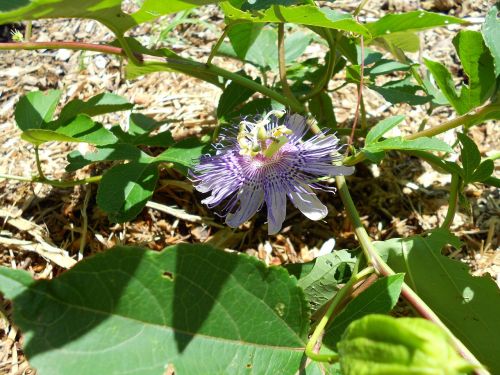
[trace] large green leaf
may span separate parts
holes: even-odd
[[[346,250],[337,250],[332,253],[317,258],[311,262],[300,264],[292,264],[285,266],[289,273],[298,279],[298,284],[303,290],[307,299],[310,304],[313,311],[316,311],[333,297],[341,286],[338,284],[343,284],[348,281],[352,274],[352,271],[356,262],[356,258]]]
[[[500,332],[500,295],[499,290],[490,276],[476,277],[471,276],[466,264],[447,258],[441,254],[441,250],[445,244],[451,244],[456,247],[460,246],[458,239],[445,230],[435,230],[428,236],[416,236],[405,239],[394,239],[374,244],[387,258],[388,264],[397,272],[404,272],[406,276],[406,281],[410,286],[439,316],[446,325],[477,357],[484,364],[494,373],[500,373],[500,359],[497,354],[498,332]]]
[[[392,33],[406,31],[414,31],[453,24],[466,24],[468,21],[453,17],[433,12],[421,11],[413,11],[400,14],[389,14],[374,22],[368,23],[365,25],[373,37],[377,37]]]
[[[367,289],[362,292],[347,305],[333,320],[327,327],[324,335],[323,342],[327,347],[335,348],[345,330],[350,323],[369,314],[378,314],[390,312],[397,302],[400,294],[404,279],[404,274],[397,274],[391,276],[382,278],[378,280]]]
[[[498,17],[499,7],[498,5],[494,5],[489,11],[486,17],[482,28],[482,32],[484,39],[485,43],[488,47],[494,60],[494,64],[496,69],[496,76],[500,76],[500,21]]]
[[[104,374],[163,375],[168,364],[173,366],[177,375],[234,374],[295,374],[300,367],[308,329],[308,309],[301,290],[283,269],[267,267],[256,259],[245,255],[225,253],[208,246],[182,244],[157,252],[131,247],[118,247],[82,261],[72,269],[51,280],[31,281],[26,271],[0,268],[0,288],[6,298],[13,299],[15,324],[24,332],[24,352],[40,375],[89,375]]]
[[[310,26],[314,26],[342,30],[364,35],[369,35],[367,29],[362,25],[355,21],[351,14],[342,13],[326,8],[321,8],[311,5],[301,5],[288,7],[276,5],[263,11],[257,12],[247,12],[240,10],[233,6],[228,2],[222,2],[221,6],[227,18],[234,20],[240,20],[258,23],[266,23],[270,22],[277,23],[292,23]]]
[[[206,4],[216,3],[216,0],[144,0],[140,10],[130,15],[121,11],[121,6],[122,0],[83,0],[79,1],[69,0],[4,0],[0,2],[0,23],[7,23],[31,19],[35,20],[45,18],[88,18],[97,20],[107,26],[116,33],[121,34],[132,27],[144,22],[151,21],[163,15],[172,13]]]
[[[158,178],[158,167],[156,163],[151,163],[129,162],[131,163],[115,165],[104,173],[97,192],[97,203],[101,209],[108,213],[110,221],[115,222],[124,222],[134,219],[141,212],[148,200],[152,197]]]

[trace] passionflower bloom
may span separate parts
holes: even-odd
[[[308,139],[303,139],[308,129],[305,118],[296,114],[284,116],[284,111],[271,111],[264,116],[239,122],[239,125],[225,130],[219,138],[219,143],[215,145],[216,155],[203,155],[191,174],[195,189],[202,193],[211,193],[202,202],[211,208],[223,204],[222,214],[230,227],[237,227],[251,218],[266,203],[268,219],[268,234],[276,234],[281,228],[286,216],[286,196],[307,217],[312,220],[320,220],[327,215],[327,208],[320,201],[312,189],[335,190],[319,182],[318,178],[326,176],[347,175],[353,172],[353,167],[335,165],[340,159],[338,139],[334,136],[324,133],[316,135]]]

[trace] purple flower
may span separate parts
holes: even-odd
[[[355,168],[335,165],[340,159],[338,140],[335,136],[323,134],[316,135],[306,140],[302,139],[307,131],[306,119],[298,114],[286,116],[280,125],[280,119],[285,113],[281,111],[272,111],[265,116],[258,118],[256,122],[242,121],[239,126],[228,130],[220,136],[220,143],[214,146],[217,150],[215,156],[205,155],[191,173],[195,189],[203,193],[211,194],[201,202],[212,208],[224,203],[222,211],[226,218],[226,224],[232,227],[237,227],[251,218],[266,202],[268,218],[268,234],[276,234],[281,228],[286,216],[286,196],[307,217],[312,220],[319,220],[327,216],[327,209],[317,197],[312,188],[334,191],[334,189],[320,184],[317,179],[325,176],[346,175],[353,173]]]

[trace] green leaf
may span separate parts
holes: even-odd
[[[462,358],[456,351],[453,344],[444,331],[433,323],[421,318],[397,318],[381,315],[370,315],[354,322],[348,327],[342,341],[338,344],[342,373],[346,375],[365,375],[408,374],[440,374],[459,375],[471,372],[475,367]]]
[[[474,172],[480,164],[481,160],[481,156],[478,148],[474,141],[464,134],[462,133],[457,133],[457,136],[462,146],[461,154],[460,158],[461,160],[464,173],[464,180],[466,183],[470,181],[472,176]]]
[[[365,150],[372,153],[387,150],[415,150],[434,151],[451,152],[453,151],[449,145],[442,141],[436,138],[421,137],[413,140],[406,140],[401,137],[396,137],[390,138],[366,146],[363,150]]]
[[[496,77],[500,75],[500,21],[497,16],[499,11],[499,5],[494,5],[488,12],[486,16],[485,21],[482,27],[482,32],[484,39],[485,44],[486,44],[490,51],[494,61]]]
[[[124,222],[132,220],[141,212],[148,200],[152,197],[158,178],[158,168],[156,163],[151,164],[147,163],[133,162],[116,165],[106,171],[101,179],[97,193],[97,205],[108,214],[110,221],[115,222]]]
[[[125,13],[121,10],[121,6],[122,0],[88,0],[77,2],[73,0],[10,0],[7,2],[3,0],[0,4],[0,24],[26,20],[35,20],[45,18],[88,18],[97,20],[104,24],[117,34],[122,34],[127,30],[139,24],[153,20],[163,15],[174,13],[183,10],[206,4],[216,3],[216,0],[171,0],[167,1],[161,0],[144,0],[139,11],[129,15]]]
[[[246,51],[244,58],[240,57],[231,44],[227,43],[223,43],[218,52],[220,55],[224,55],[236,58],[237,57],[258,67],[265,69],[277,70],[278,66],[278,54],[277,49],[278,37],[276,28],[263,28],[250,47]],[[285,60],[287,64],[292,63],[301,55],[310,43],[312,36],[301,32],[296,32],[287,36],[285,40]]]
[[[61,96],[61,91],[57,90],[49,90],[44,92],[40,91],[33,91],[21,97],[15,108],[15,118],[17,126],[24,131],[32,129],[39,129],[44,127],[47,123],[51,121],[55,110]],[[1,12],[0,14],[0,21],[1,19]]]
[[[392,33],[404,31],[414,31],[453,24],[466,24],[467,21],[455,17],[443,15],[435,12],[419,11],[412,11],[399,14],[389,14],[374,22],[368,23],[365,25],[373,37],[377,37]]]
[[[291,23],[309,26],[316,26],[347,31],[363,35],[368,36],[368,32],[364,26],[355,21],[352,15],[331,10],[327,8],[319,8],[313,5],[302,5],[287,7],[277,5],[264,11],[251,13],[240,10],[233,6],[228,2],[222,2],[220,5],[223,10],[226,17],[232,20],[243,20],[256,23]]]
[[[243,103],[253,95],[255,91],[246,87],[244,87],[237,83],[232,80],[224,90],[219,100],[217,108],[217,118],[221,119],[225,119],[228,114],[234,111],[236,107]],[[251,80],[251,78],[243,74],[245,76]]]
[[[280,5],[287,6],[294,5],[299,2],[301,1],[299,0],[260,0],[258,1],[253,1],[255,2],[248,1],[244,1],[241,7],[239,7],[240,9],[245,10],[259,10],[266,9],[272,6],[273,5]],[[232,3],[234,4],[234,0]]]
[[[464,104],[462,105],[469,110],[474,108],[484,103],[491,95],[496,84],[495,79],[495,74],[492,57],[483,40],[481,33],[469,30],[461,30],[453,39],[453,43],[456,49],[462,64],[464,72],[467,76],[468,80],[467,85],[463,85],[460,95],[460,99]]]
[[[411,67],[411,65],[392,60],[385,59],[381,59],[373,64],[374,65],[366,69],[365,73],[374,76],[382,75],[390,73],[397,71],[408,71]]]
[[[332,253],[316,258],[314,261],[302,264],[292,264],[285,266],[288,272],[298,279],[298,285],[304,291],[306,299],[309,303],[313,311],[316,311],[332,298],[337,292],[341,284],[347,282],[352,274],[352,271],[356,262],[356,258],[346,250],[337,250]]]
[[[462,30],[453,38],[453,43],[459,56],[468,81],[467,85],[463,84],[458,95],[451,74],[444,65],[428,60],[424,60],[427,67],[434,77],[437,85],[441,90],[444,95],[459,114],[464,114],[484,103],[492,94],[496,84],[495,79],[495,75],[492,57],[479,32],[467,30]]]
[[[89,117],[86,115],[79,115],[66,125],[57,127],[55,131],[59,134],[71,137],[83,142],[98,145],[106,145],[114,143],[118,140],[115,135],[104,127],[101,123],[95,122]]]
[[[404,120],[405,116],[401,115],[390,117],[385,119],[376,124],[373,128],[371,128],[366,137],[365,143],[367,146],[371,144],[375,143],[387,132],[396,126]]]
[[[309,110],[311,113],[321,126],[330,127],[335,127],[337,124],[334,111],[331,97],[325,92],[321,92],[310,99],[309,104]]]
[[[126,99],[118,95],[110,93],[102,93],[91,98],[87,101],[76,99],[69,102],[64,106],[58,119],[58,122],[65,123],[80,114],[85,114],[91,117],[108,113],[126,110],[133,108],[133,104],[129,103]]]
[[[54,131],[43,129],[30,129],[32,130],[27,130],[22,133],[21,136],[22,139],[34,145],[38,146],[44,143],[53,141],[64,142],[84,142],[78,139],[58,133]]]
[[[405,239],[394,239],[374,244],[379,251],[386,254],[389,266],[397,272],[405,272],[407,283],[430,307],[456,336],[461,340],[492,373],[500,373],[500,361],[497,353],[498,332],[500,332],[500,308],[499,289],[490,276],[478,277],[471,276],[466,264],[453,260],[441,255],[441,250],[443,246],[450,243],[455,247],[459,247],[460,243],[457,238],[444,229],[434,231],[427,237],[416,236]]]
[[[391,51],[395,48],[398,48],[405,52],[409,52],[414,53],[419,51],[420,45],[420,39],[418,35],[414,32],[406,32],[396,32],[382,35],[374,39],[373,43],[377,44],[381,43],[385,45],[386,49]]]
[[[237,57],[242,60],[245,60],[248,51],[255,41],[259,35],[261,31],[265,24],[253,23],[240,23],[227,27],[230,27],[228,32],[228,36],[232,47]]]
[[[484,161],[483,161],[472,175],[471,177],[471,181],[474,182],[483,182],[489,178],[493,174],[494,170],[494,163],[492,160],[488,159]]]
[[[197,163],[200,156],[207,153],[210,148],[210,143],[202,141],[198,138],[194,137],[180,141],[160,154],[155,158],[155,162],[172,162],[180,171],[187,172],[187,168],[191,168]]]
[[[422,105],[432,100],[432,97],[428,96],[416,95],[416,91],[424,90],[421,87],[411,82],[409,77],[405,78],[405,79],[388,82],[381,86],[369,85],[368,87],[383,96],[388,101],[393,104],[402,103],[407,103],[411,105]]]
[[[333,349],[335,349],[340,339],[342,334],[350,323],[369,314],[380,313],[386,313],[390,312],[397,302],[400,294],[404,279],[403,273],[381,278],[361,293],[348,304],[333,320],[326,328],[323,340],[323,344]]]
[[[116,143],[118,144],[115,144],[97,148],[95,152],[90,152],[83,155],[78,151],[74,151],[68,154],[67,159],[69,163],[66,167],[66,171],[74,171],[90,164],[103,161],[117,161],[128,160],[140,163],[148,163],[153,161],[153,158],[143,152],[133,145]]]
[[[128,143],[132,145],[141,145],[150,146],[167,147],[172,145],[175,143],[169,130],[166,130],[152,136],[149,134],[156,130],[166,122],[158,122],[149,117],[139,113],[132,113],[129,118],[129,124],[127,132],[125,132],[118,126],[114,126],[111,130],[121,143]]]
[[[295,374],[301,364],[309,326],[308,309],[302,291],[282,268],[269,268],[254,258],[242,254],[226,253],[205,245],[180,244],[159,252],[133,247],[118,247],[86,259],[54,279],[18,284],[28,278],[25,271],[0,268],[0,288],[13,299],[15,324],[24,332],[24,353],[40,375],[70,374],[75,375],[107,374],[162,375],[169,364],[173,366],[177,375],[234,374]]]

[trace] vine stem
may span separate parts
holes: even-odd
[[[457,209],[458,197],[458,192],[460,184],[460,176],[456,173],[452,173],[452,177],[450,187],[449,205],[446,216],[442,224],[441,223],[441,228],[449,228],[452,223]]]
[[[354,118],[351,133],[346,150],[348,153],[349,147],[353,142],[356,128],[359,117],[360,111],[360,107],[362,100],[363,92],[364,70],[364,39],[361,34],[360,41],[360,55],[361,59],[360,70],[360,82],[358,86],[358,92]]]
[[[285,43],[284,45],[285,39],[285,27],[284,23],[278,23],[278,65],[280,81],[282,86],[283,93],[292,101],[296,102],[296,99],[290,88],[287,81],[286,70]]]
[[[348,216],[353,224],[355,233],[362,249],[366,257],[377,273],[386,276],[394,275],[395,273],[379,255],[363,225],[361,219],[350,194],[344,176],[337,176],[336,181],[340,196],[346,209]],[[478,367],[476,373],[484,375],[488,374],[477,359],[469,350],[446,326],[432,309],[405,283],[403,283],[401,294],[406,301],[417,311],[419,315],[440,327],[446,332],[454,344],[457,350],[463,358]]]
[[[42,178],[38,176],[31,177],[19,176],[4,174],[0,174],[0,179],[5,179],[36,183],[42,183],[61,188],[73,187],[78,185],[82,185],[90,183],[98,183],[102,179],[102,175],[89,177],[84,179],[76,180],[55,180],[49,179],[45,177]]]
[[[411,140],[423,137],[431,137],[442,133],[459,126],[477,122],[492,112],[500,111],[500,105],[497,101],[484,106],[475,112],[466,114],[444,123],[416,133],[403,137],[407,140]],[[349,166],[354,165],[366,159],[365,153],[361,152],[358,154],[344,158],[343,164]],[[414,153],[416,152],[408,150],[407,153]],[[405,152],[405,150],[399,150]]]
[[[373,267],[367,267],[352,277],[335,295],[326,313],[322,317],[317,325],[306,346],[305,353],[311,359],[316,361],[333,363],[337,361],[339,357],[338,354],[321,354],[313,352],[316,345],[327,324],[330,320],[332,315],[339,304],[342,301],[346,298],[357,283],[367,277],[375,271]]]
[[[168,58],[132,52],[127,53],[123,48],[105,45],[79,42],[11,42],[7,43],[0,43],[0,50],[23,50],[56,49],[85,50],[122,56],[127,57],[133,56],[142,63],[149,62],[153,62],[161,65],[173,70],[187,74],[200,73],[209,73],[223,77],[234,81],[245,87],[249,88],[281,103],[288,107],[293,111],[299,113],[305,112],[304,106],[300,103],[296,101],[292,101],[284,95],[241,75],[229,71],[212,64],[208,65],[184,58]]]

